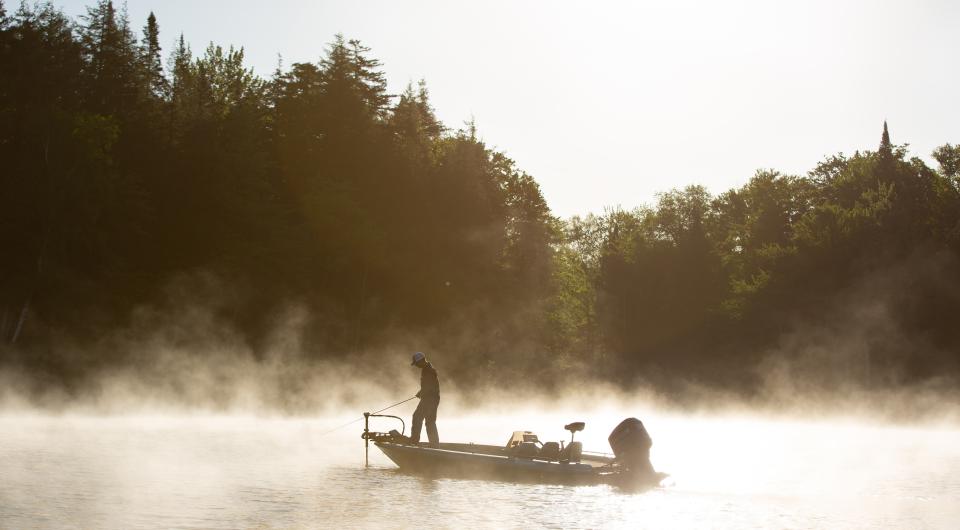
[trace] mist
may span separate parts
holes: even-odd
[[[139,22],[107,0],[73,20],[52,4],[23,5],[13,13],[0,1],[0,426],[0,528],[516,527],[951,527],[960,516],[960,225],[960,146],[945,142],[930,153],[911,153],[895,124],[875,115],[876,138],[848,138],[848,145],[877,148],[829,155],[802,176],[762,168],[740,186],[715,194],[699,183],[663,190],[651,202],[563,219],[551,208],[537,180],[469,120],[454,126],[441,122],[426,80],[392,91],[378,52],[350,35],[330,35],[308,62],[283,63],[267,78],[253,72],[242,48],[214,43],[195,51],[182,34],[167,51],[156,15]],[[583,108],[553,111],[550,126],[571,144],[602,137],[607,150],[564,153],[595,169],[619,159],[640,167],[689,163],[634,149],[636,137],[575,119]],[[475,464],[510,472],[503,476],[457,476]],[[438,442],[429,419],[436,403],[431,365],[439,374]],[[427,416],[428,442],[421,443],[411,429],[413,417]],[[682,146],[709,165],[715,145]],[[587,188],[598,171],[587,171],[576,185]],[[850,126],[824,120],[825,131]]]
[[[901,367],[881,356],[885,352],[920,352],[931,345],[913,340],[899,328],[891,314],[919,269],[928,280],[944,272],[944,262],[928,259],[868,277],[836,296],[822,321],[794,321],[773,347],[756,355],[757,363],[736,368],[758,381],[754,388],[733,387],[723,380],[677,379],[665,383],[640,376],[621,384],[604,378],[610,370],[594,358],[565,359],[561,368],[530,369],[531,355],[520,342],[513,356],[473,355],[472,342],[483,340],[483,329],[472,329],[464,319],[443,327],[457,334],[392,332],[380,338],[384,346],[356,351],[319,353],[309,346],[309,326],[318,318],[302,305],[290,304],[276,314],[266,339],[254,345],[245,333],[218,313],[235,298],[223,294],[222,283],[206,275],[186,281],[191,290],[172,286],[163,307],[139,307],[129,319],[129,326],[100,337],[92,346],[65,339],[52,349],[57,359],[67,360],[68,380],[45,374],[35,365],[6,361],[0,374],[0,411],[7,415],[77,415],[81,416],[196,415],[349,419],[412,396],[419,388],[419,371],[408,365],[413,351],[424,351],[440,372],[445,418],[505,414],[534,418],[565,409],[573,417],[620,412],[624,415],[664,412],[701,417],[716,415],[761,418],[936,425],[955,425],[960,417],[960,393],[955,378],[948,374],[915,382],[897,375]],[[888,363],[871,370],[877,358]],[[198,289],[198,284],[213,285],[216,289]]]
[[[127,328],[99,340],[96,351],[70,352],[88,360],[124,351],[124,362],[95,367],[62,387],[6,365],[0,377],[0,427],[6,434],[0,466],[7,485],[0,492],[0,521],[6,526],[55,526],[66,520],[86,526],[115,528],[171,522],[188,527],[305,527],[328,525],[409,527],[419,523],[404,516],[411,510],[450,525],[508,526],[522,518],[531,524],[585,527],[628,526],[641,521],[663,528],[738,527],[748,521],[800,526],[851,527],[912,524],[948,529],[957,518],[955,465],[960,462],[960,415],[956,387],[947,379],[871,388],[842,369],[861,377],[864,336],[894,341],[883,301],[855,289],[837,300],[837,312],[857,322],[837,321],[836,326],[795,325],[755,366],[743,366],[762,382],[755,393],[695,380],[672,382],[667,390],[638,380],[628,386],[607,381],[590,364],[566,365],[566,372],[539,381],[523,371],[501,369],[497,359],[486,358],[483,366],[435,336],[395,335],[392,346],[317,358],[307,346],[310,310],[293,304],[277,315],[268,340],[254,348],[230,322],[217,316],[215,295],[198,302],[180,290],[173,310],[141,308]],[[576,437],[591,451],[610,452],[607,436],[624,417],[641,417],[655,442],[650,457],[657,469],[671,474],[661,489],[639,495],[605,487],[546,487],[474,480],[434,479],[401,472],[372,445],[366,468],[359,416],[411,397],[419,387],[419,371],[409,366],[410,353],[423,349],[440,372],[442,396],[438,421],[441,440],[503,445],[513,430],[532,430],[543,440],[570,440],[562,425],[585,420],[587,428]],[[370,418],[371,430],[408,430],[416,400],[384,411],[403,419]],[[865,282],[867,293],[897,284],[886,275]],[[483,331],[463,326],[459,339],[466,342]],[[448,350],[421,345],[445,344]]]

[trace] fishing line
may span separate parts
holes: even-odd
[[[370,413],[371,415],[378,414],[385,411],[417,398],[417,396],[413,396],[402,401],[396,403],[374,412]],[[364,417],[362,416],[358,418],[347,423],[325,432],[320,434],[320,436],[324,436],[338,430],[353,424],[364,419]]]

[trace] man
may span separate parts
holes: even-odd
[[[431,363],[426,360],[425,355],[421,352],[416,352],[413,356],[412,365],[421,369],[421,389],[415,396],[421,399],[413,415],[410,438],[413,443],[419,443],[420,435],[423,422],[426,421],[426,429],[430,447],[438,447],[439,439],[436,424],[437,411],[440,399],[438,375],[436,370]]]

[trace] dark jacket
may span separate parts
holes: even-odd
[[[429,398],[439,398],[440,394],[438,375],[437,371],[430,362],[427,362],[425,366],[421,369],[421,388],[418,396],[422,399]]]

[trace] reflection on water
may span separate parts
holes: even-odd
[[[223,417],[110,418],[0,417],[0,528],[266,528],[462,526],[514,527],[785,528],[953,528],[960,517],[960,435],[957,430],[879,427],[839,423],[808,423],[732,418],[655,415],[644,418],[655,440],[653,459],[656,468],[672,473],[667,487],[639,494],[623,492],[608,486],[578,487],[427,478],[400,472],[373,447],[370,469],[364,469],[360,426],[351,426],[327,437],[321,433],[345,419],[314,420]],[[441,436],[453,441],[503,444],[512,429],[533,429],[544,439],[565,439],[564,422],[587,419],[587,430],[577,435],[588,449],[607,450],[606,435],[623,417],[612,413],[585,413],[577,418],[546,415],[477,416],[441,421]]]

